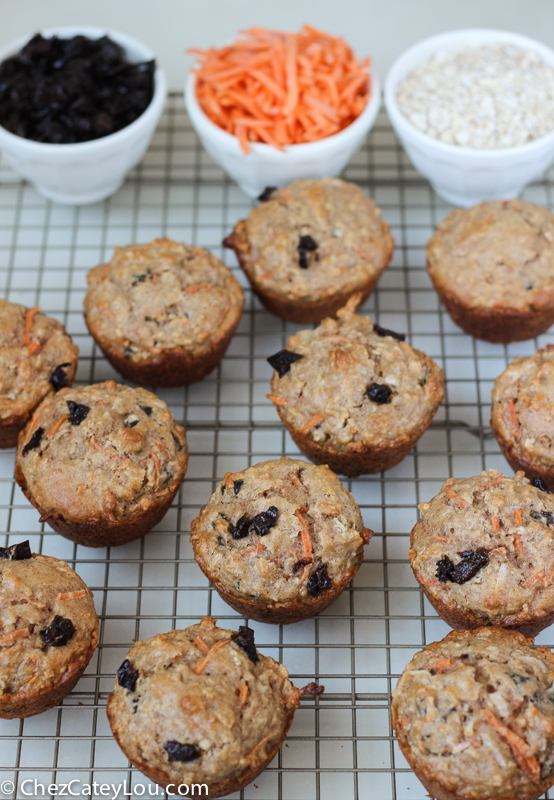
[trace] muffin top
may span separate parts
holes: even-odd
[[[549,345],[529,358],[516,357],[503,373],[495,381],[492,394],[492,424],[496,435],[513,447],[519,458],[542,471],[548,471],[554,469],[554,347]]]
[[[127,359],[136,362],[148,361],[167,350],[183,349],[195,356],[208,352],[233,329],[241,315],[244,298],[242,290],[232,273],[220,260],[203,248],[181,244],[166,238],[143,245],[131,245],[116,248],[111,263],[94,268],[87,276],[89,287],[84,303],[87,325],[96,338]]]
[[[44,401],[27,427],[20,435],[17,460],[29,492],[37,506],[45,513],[61,512],[66,519],[86,522],[107,519],[114,522],[123,517],[141,515],[159,504],[180,485],[186,469],[188,455],[184,428],[176,423],[165,403],[152,393],[142,388],[133,388],[109,381],[99,384],[62,390]]]
[[[120,745],[134,763],[155,769],[162,780],[180,783],[204,782],[211,783],[234,778],[264,761],[284,736],[294,710],[298,706],[300,693],[288,679],[288,671],[280,664],[256,651],[252,629],[241,627],[238,633],[216,627],[215,620],[205,616],[199,625],[158,635],[144,642],[139,641],[132,647],[118,672],[118,680],[108,702],[108,715],[112,729]]]
[[[32,309],[0,299],[0,421],[16,417],[30,416],[32,412],[46,395],[72,384],[75,375],[79,350],[65,330],[61,323],[43,314],[38,307]]]
[[[531,485],[520,471],[513,479],[492,469],[477,476],[462,480],[448,479],[440,492],[429,502],[420,504],[421,518],[412,531],[410,560],[417,577],[430,595],[472,611],[484,620],[497,624],[512,625],[550,613],[554,608],[554,496]]]
[[[192,524],[192,542],[196,559],[212,582],[219,583],[235,595],[249,598],[268,605],[294,602],[311,603],[323,592],[344,586],[356,572],[363,557],[363,545],[372,533],[365,530],[358,505],[333,472],[327,466],[315,466],[296,459],[282,458],[260,463],[241,472],[226,475]]]
[[[320,300],[320,295],[365,287],[370,280],[375,280],[390,261],[394,244],[388,225],[381,220],[380,211],[357,185],[334,178],[296,180],[285,188],[273,191],[267,200],[252,210],[245,221],[241,221],[235,230],[247,264],[247,272],[259,288],[297,299]]]
[[[554,767],[554,657],[546,647],[532,648],[533,641],[518,633],[488,627],[470,631],[454,631],[440,642],[433,643],[417,654],[405,669],[393,692],[392,711],[397,736],[412,767],[456,796],[468,800],[496,800],[537,798],[552,782]]]
[[[424,354],[400,339],[400,335],[373,324],[369,318],[353,313],[349,304],[337,314],[337,319],[327,318],[314,330],[304,330],[289,338],[284,358],[291,363],[275,370],[271,383],[272,399],[286,425],[323,446],[339,452],[355,452],[367,447],[389,446],[427,426],[430,417],[435,413],[444,396],[444,375],[438,366]]]
[[[27,541],[0,550],[0,701],[21,702],[53,687],[63,679],[67,680],[68,672],[75,673],[88,661],[97,641],[98,621],[91,592],[82,580],[66,563],[55,558],[32,554]]]
[[[539,310],[554,303],[554,215],[546,208],[524,200],[497,200],[484,202],[467,209],[455,209],[441,222],[427,246],[427,263],[429,272],[436,286],[455,295],[460,302],[471,308],[507,307],[517,309]]]

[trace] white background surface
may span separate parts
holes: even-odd
[[[20,36],[33,33],[43,27],[61,24],[80,24],[107,26],[133,35],[151,46],[168,72],[170,89],[181,89],[190,60],[183,52],[186,48],[211,46],[232,38],[238,30],[254,25],[293,30],[308,22],[329,32],[344,36],[360,55],[372,54],[378,75],[383,78],[392,61],[409,45],[429,35],[460,27],[489,27],[504,28],[537,38],[554,47],[554,0],[408,0],[85,0],[0,0],[0,46]]]

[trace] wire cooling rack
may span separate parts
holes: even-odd
[[[212,613],[224,627],[245,622],[212,591],[193,558],[189,540],[190,524],[222,475],[264,460],[298,452],[266,397],[271,371],[264,358],[281,348],[297,327],[266,312],[251,293],[231,254],[220,246],[223,238],[252,205],[203,151],[186,118],[181,98],[173,95],[146,157],[116,196],[98,205],[75,208],[52,205],[0,164],[0,290],[8,300],[36,306],[62,321],[80,347],[78,380],[84,384],[118,377],[88,336],[82,315],[87,270],[111,257],[113,247],[165,235],[209,248],[233,268],[246,291],[245,313],[221,366],[199,384],[158,392],[186,428],[190,451],[189,469],[178,498],[162,522],[142,540],[114,549],[89,549],[73,544],[45,527],[13,481],[14,451],[0,451],[0,524],[6,532],[4,544],[29,538],[33,550],[67,560],[93,589],[101,626],[98,650],[74,692],[59,707],[27,720],[0,721],[0,798],[56,797],[49,784],[70,784],[74,796],[149,796],[156,787],[130,766],[111,736],[104,709],[116,670],[133,642],[176,627],[185,627]],[[488,428],[491,382],[516,355],[531,355],[539,345],[554,341],[554,334],[506,347],[479,342],[460,332],[441,307],[425,272],[424,247],[436,225],[450,209],[412,168],[384,117],[380,116],[366,143],[347,168],[344,177],[360,184],[381,208],[396,240],[394,258],[363,310],[383,326],[408,333],[408,341],[436,360],[447,376],[445,401],[414,452],[388,473],[344,481],[360,505],[366,525],[376,531],[358,575],[336,603],[316,619],[284,627],[251,622],[259,649],[285,663],[297,686],[314,679],[327,687],[323,697],[303,699],[284,747],[267,770],[237,797],[264,800],[421,800],[427,796],[394,743],[389,716],[390,692],[403,668],[417,650],[449,632],[419,591],[408,562],[409,532],[417,518],[417,504],[434,496],[447,476],[466,477],[491,467],[509,470]],[[554,175],[527,188],[525,198],[553,207]],[[553,646],[554,634],[547,629],[536,641]]]

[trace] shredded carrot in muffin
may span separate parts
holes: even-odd
[[[31,335],[34,317],[36,313],[40,311],[40,307],[36,306],[27,311],[25,322],[24,334],[23,345],[27,348],[31,343]]]
[[[305,25],[299,33],[286,33],[255,27],[243,32],[243,37],[228,46],[206,50],[191,49],[199,58],[199,65],[195,70],[197,99],[205,114],[217,125],[238,138],[243,152],[248,155],[251,142],[263,142],[282,150],[287,145],[316,141],[337,133],[352,123],[364,110],[370,95],[370,61],[367,57],[360,63],[344,40]]]

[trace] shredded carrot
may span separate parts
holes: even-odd
[[[518,558],[522,558],[524,553],[523,552],[523,547],[521,538],[519,534],[515,533],[513,537],[514,545],[516,552]]]
[[[196,645],[201,651],[205,656],[208,653],[210,649],[206,642],[198,635],[196,635],[193,640]]]
[[[312,544],[308,526],[306,521],[302,515],[299,510],[297,510],[294,512],[301,524],[300,534],[305,552],[305,558],[311,558],[312,554]]]
[[[310,419],[297,429],[299,433],[304,433],[308,432],[318,425],[323,419],[322,415],[316,414]]]
[[[30,632],[27,628],[23,628],[9,632],[1,636],[0,637],[0,646],[3,646],[17,640],[21,638],[25,638],[30,636]]]
[[[239,693],[239,698],[238,703],[240,707],[244,706],[247,701],[249,689],[247,683],[242,683]]]
[[[196,284],[187,287],[184,291],[185,294],[192,294],[206,288],[211,288],[213,284],[209,282],[204,282]]]
[[[101,445],[100,444],[94,437],[91,437],[91,443],[93,447],[101,452],[110,458],[118,458],[117,454],[113,453],[111,453]]]
[[[453,659],[450,657],[446,658],[438,658],[434,665],[434,669],[438,670],[440,672],[448,670],[453,664]]]
[[[521,588],[530,588],[543,579],[545,573],[544,566],[536,573],[532,575],[528,578],[521,584]]]
[[[498,484],[503,480],[505,476],[504,475],[500,475],[493,479],[492,479],[479,487],[479,491],[485,491],[485,490],[494,486]]]
[[[262,142],[282,150],[285,146],[323,139],[347,127],[363,112],[370,95],[370,59],[358,62],[351,49],[342,38],[332,36],[306,25],[297,33],[287,33],[255,27],[243,32],[242,37],[229,46],[206,50],[192,49],[188,51],[198,55],[199,63],[195,70],[197,99],[204,112],[217,126],[237,137],[244,153],[249,154],[251,142]]]
[[[522,517],[521,510],[522,509],[518,508],[514,510],[514,516],[516,523],[518,526],[522,526]]]
[[[36,306],[27,311],[25,322],[23,345],[28,348],[31,342],[30,338],[33,324],[33,319],[36,313],[40,311],[40,307]]]
[[[209,650],[205,655],[203,659],[195,666],[193,671],[198,675],[202,672],[208,663],[213,654],[218,650],[227,644],[231,642],[230,638],[217,641]]]
[[[60,593],[57,594],[57,599],[60,600],[79,599],[83,599],[86,595],[86,590],[80,590],[80,591]]]
[[[28,346],[29,353],[32,354],[36,352],[40,347],[40,342],[39,342],[35,340]]]
[[[48,432],[47,435],[48,438],[51,438],[57,431],[66,420],[69,419],[69,414],[58,419],[56,422]]]
[[[527,742],[498,720],[496,716],[484,708],[483,713],[486,720],[507,743],[511,751],[519,766],[524,770],[534,783],[538,783],[540,779],[540,766],[533,754]]]
[[[495,516],[493,516],[491,521],[492,523],[492,528],[494,533],[498,533],[500,529],[500,521],[499,517]]]
[[[436,535],[435,540],[443,543],[450,544],[454,543],[455,539],[453,537],[437,536]]]
[[[287,405],[288,403],[287,401],[281,398],[274,396],[270,394],[266,394],[266,397],[271,400],[274,404],[279,405]]]
[[[515,403],[513,399],[506,402],[506,406],[509,414],[510,420],[512,427],[512,432],[514,437],[519,437],[520,428],[519,427],[519,423],[517,417],[517,413],[515,407]]]
[[[156,478],[156,484],[160,483],[159,482],[160,476],[160,461],[158,455],[154,452],[152,452],[151,455],[154,462]]]

